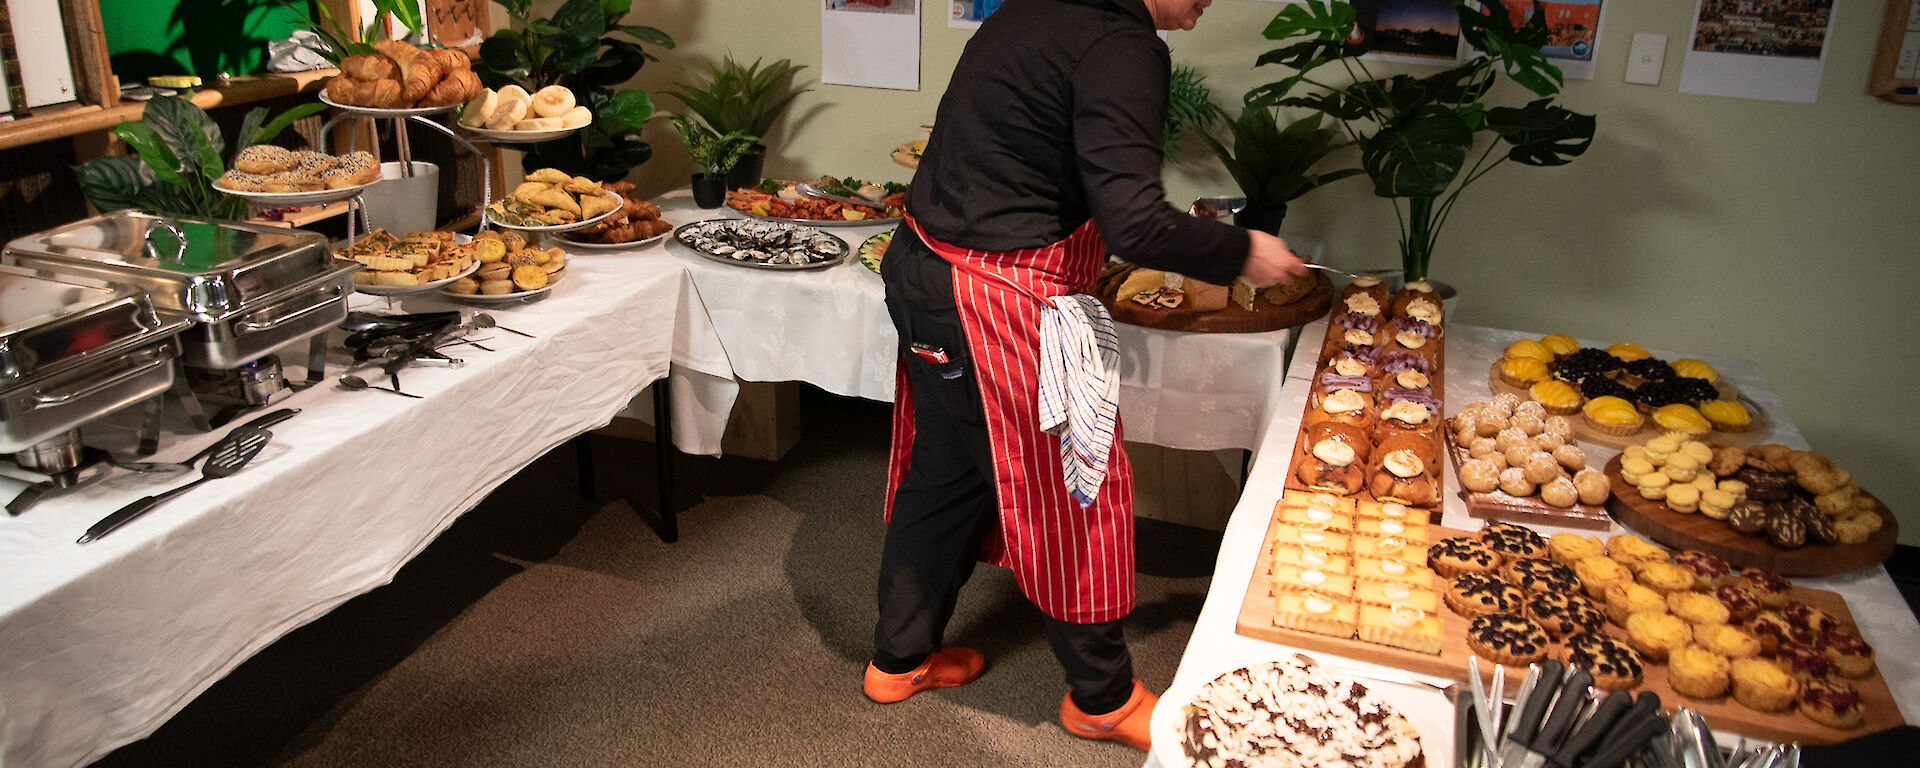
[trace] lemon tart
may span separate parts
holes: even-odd
[[[1583,406],[1582,413],[1583,419],[1587,426],[1603,434],[1619,436],[1631,435],[1640,429],[1645,419],[1632,403],[1622,398],[1611,396],[1602,396],[1590,400]]]

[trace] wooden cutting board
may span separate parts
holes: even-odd
[[[1237,634],[1309,651],[1315,651],[1458,680],[1466,680],[1467,659],[1472,655],[1465,640],[1469,621],[1442,606],[1440,610],[1444,646],[1440,655],[1429,655],[1365,642],[1280,628],[1270,622],[1275,601],[1268,591],[1270,552],[1265,544],[1271,534],[1256,545],[1261,551],[1236,621]],[[1834,743],[1904,723],[1886,682],[1877,673],[1867,679],[1851,680],[1865,700],[1866,720],[1861,728],[1845,731],[1825,727],[1793,711],[1771,714],[1751,710],[1726,697],[1709,700],[1687,698],[1674,693],[1666,680],[1666,666],[1646,663],[1641,690],[1650,690],[1661,696],[1663,708],[1679,703],[1700,711],[1714,729],[1772,740],[1789,740],[1812,744]],[[1855,625],[1843,598],[1836,593],[1795,587],[1790,597],[1820,608],[1850,627]],[[1429,529],[1431,542],[1468,533],[1435,526]],[[1508,690],[1515,690],[1524,677],[1525,667],[1508,671]],[[1605,631],[1624,640],[1624,632],[1609,622]],[[1269,525],[1278,524],[1277,515]]]
[[[1738,568],[1755,567],[1788,576],[1814,577],[1847,574],[1875,567],[1892,555],[1898,540],[1898,523],[1885,504],[1875,500],[1884,525],[1866,543],[1852,544],[1809,545],[1795,550],[1782,550],[1769,544],[1764,537],[1752,537],[1739,533],[1723,522],[1698,514],[1675,514],[1662,502],[1642,498],[1635,487],[1620,475],[1621,456],[1615,456],[1604,468],[1613,490],[1608,509],[1615,519],[1651,540],[1676,549],[1696,549],[1719,557]]]
[[[1311,274],[1316,282],[1315,287],[1302,297],[1284,305],[1274,305],[1262,300],[1255,302],[1255,310],[1249,311],[1230,301],[1225,308],[1209,312],[1199,313],[1174,310],[1152,309],[1132,301],[1117,301],[1112,294],[1103,293],[1102,298],[1116,320],[1135,325],[1171,331],[1201,333],[1247,333],[1264,332],[1299,326],[1325,315],[1330,307],[1334,290],[1324,273],[1316,271]]]
[[[1742,397],[1736,388],[1724,382],[1718,386],[1725,399],[1736,399],[1747,408],[1753,418],[1750,428],[1743,432],[1713,431],[1700,439],[1748,447],[1768,442],[1772,429],[1772,424],[1765,411],[1749,398]],[[1567,417],[1580,441],[1622,450],[1631,445],[1642,444],[1659,433],[1649,416],[1637,432],[1626,436],[1606,434],[1588,427],[1580,412]],[[1524,401],[1531,399],[1528,388],[1506,384],[1498,375],[1499,361],[1495,360],[1488,373],[1489,388],[1494,394],[1513,393]]]

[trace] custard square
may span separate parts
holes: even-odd
[[[1357,636],[1364,641],[1429,654],[1440,654],[1442,645],[1442,639],[1440,622],[1435,613],[1405,606],[1391,608],[1372,605],[1364,605],[1359,608]]]
[[[1385,519],[1398,519],[1411,523],[1416,521],[1422,524],[1429,523],[1431,514],[1426,508],[1406,505],[1398,502],[1361,501],[1356,504],[1355,516]]]
[[[1321,507],[1301,507],[1285,506],[1280,509],[1281,521],[1297,525],[1318,524],[1328,530],[1351,534],[1355,529],[1355,520],[1346,514],[1331,511]]]
[[[1426,542],[1429,526],[1425,519],[1424,512],[1403,517],[1383,517],[1360,515],[1354,518],[1356,532],[1365,535],[1378,537],[1385,536],[1400,536],[1411,541]]]
[[[1424,540],[1414,541],[1403,535],[1400,536],[1360,536],[1351,540],[1351,552],[1357,556],[1375,557],[1384,559],[1393,558],[1408,560],[1417,560],[1424,559],[1427,546]]]
[[[1281,544],[1272,547],[1270,554],[1273,565],[1291,565],[1303,568],[1315,568],[1329,573],[1350,574],[1352,567],[1351,559],[1345,552],[1335,552],[1313,547],[1300,547]]]
[[[1270,594],[1277,595],[1288,592],[1314,591],[1330,597],[1349,599],[1353,596],[1355,584],[1352,576],[1342,573],[1334,573],[1318,569],[1276,563],[1270,570]]]
[[[1341,552],[1349,551],[1351,541],[1349,535],[1311,525],[1285,524],[1274,525],[1274,542],[1279,545],[1299,547],[1314,547],[1328,551]]]
[[[1279,505],[1283,507],[1302,507],[1319,506],[1344,515],[1352,516],[1356,508],[1356,499],[1322,491],[1305,491],[1289,489],[1285,491]]]
[[[1319,594],[1302,592],[1283,594],[1277,597],[1273,618],[1276,627],[1344,638],[1352,637],[1356,629],[1357,613],[1355,604],[1348,600]]]
[[[1397,582],[1424,588],[1431,588],[1434,574],[1423,565],[1397,558],[1378,558],[1361,556],[1356,559],[1354,575],[1360,580],[1369,581]]]
[[[1398,581],[1361,581],[1356,583],[1354,592],[1355,598],[1359,603],[1390,607],[1396,604],[1402,604],[1431,613],[1437,612],[1440,605],[1438,594],[1431,589]]]

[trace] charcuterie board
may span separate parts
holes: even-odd
[[[1302,325],[1325,315],[1331,305],[1334,287],[1321,272],[1312,272],[1311,277],[1317,283],[1306,295],[1285,304],[1274,305],[1265,301],[1255,301],[1253,310],[1248,310],[1230,300],[1224,308],[1207,312],[1197,312],[1160,309],[1141,305],[1132,301],[1117,301],[1111,294],[1102,296],[1116,320],[1134,325],[1171,331],[1201,333],[1248,333],[1265,332]]]
[[[1649,539],[1674,548],[1700,550],[1719,557],[1735,567],[1754,567],[1784,575],[1811,577],[1841,575],[1871,568],[1885,561],[1893,552],[1898,539],[1898,523],[1884,503],[1877,503],[1877,511],[1884,523],[1866,542],[1858,544],[1813,544],[1790,550],[1774,547],[1763,537],[1750,537],[1737,532],[1724,522],[1698,514],[1674,514],[1663,502],[1642,498],[1635,487],[1620,475],[1621,456],[1615,456],[1604,468],[1613,492],[1608,506],[1614,518]]]
[[[1472,654],[1466,643],[1467,619],[1442,606],[1438,611],[1443,641],[1441,654],[1433,655],[1360,641],[1281,628],[1271,622],[1276,601],[1269,591],[1270,549],[1263,538],[1259,557],[1235,623],[1238,634],[1298,649],[1316,651],[1430,675],[1465,681],[1468,659]],[[1658,664],[1646,664],[1641,689],[1659,693],[1664,705],[1683,704],[1701,712],[1715,729],[1766,739],[1798,741],[1804,743],[1834,743],[1904,723],[1885,680],[1877,673],[1865,679],[1851,680],[1865,701],[1865,724],[1859,729],[1843,731],[1824,726],[1794,712],[1763,713],[1735,703],[1728,697],[1706,700],[1681,697],[1668,686],[1666,667]],[[1844,600],[1836,593],[1796,587],[1790,596],[1832,614],[1847,626],[1855,625]],[[1431,541],[1469,533],[1435,526],[1428,529]],[[1509,669],[1509,690],[1521,682],[1526,668]],[[1609,622],[1605,632],[1624,639],[1624,632]],[[1280,523],[1277,514],[1269,527]]]

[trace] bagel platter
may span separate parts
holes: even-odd
[[[574,94],[564,86],[548,86],[531,93],[517,85],[509,85],[498,90],[484,89],[461,108],[457,123],[466,131],[491,143],[501,144],[542,142],[567,136],[592,122],[593,116],[587,107],[576,104]]]

